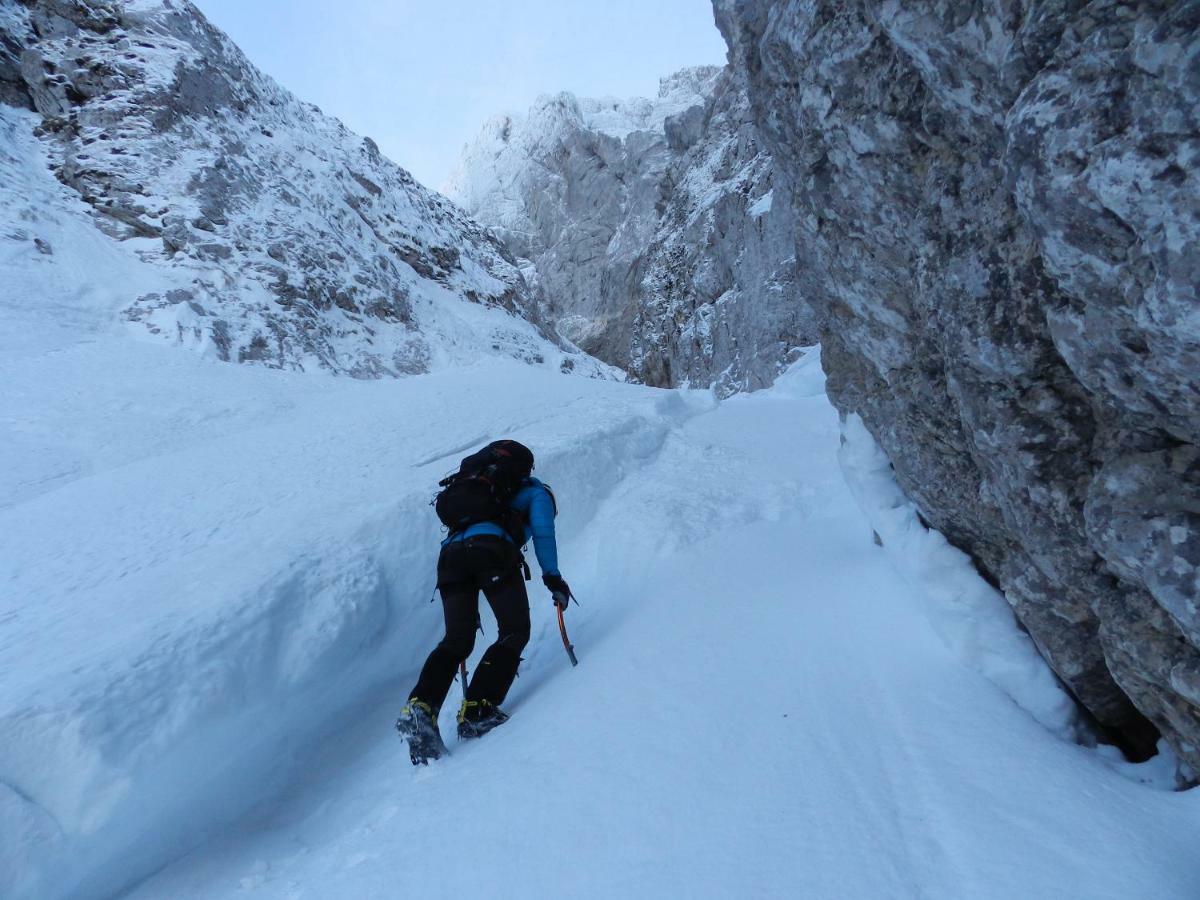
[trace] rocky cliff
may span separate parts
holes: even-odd
[[[130,298],[123,316],[136,327],[232,361],[376,377],[425,371],[441,361],[494,353],[566,368],[601,369],[578,352],[564,352],[537,330],[537,313],[522,275],[498,242],[445,199],[415,183],[408,173],[381,156],[376,146],[287,92],[261,73],[186,0],[0,0],[0,103],[36,111],[34,123],[56,176],[83,200],[97,227],[133,248],[146,263],[169,272],[173,289]],[[24,232],[3,239],[30,240]]]
[[[830,396],[841,411],[861,414],[926,519],[974,558],[981,571],[999,584],[1046,658],[1098,723],[1135,756],[1151,753],[1157,728],[1192,766],[1200,769],[1200,315],[1197,294],[1200,272],[1200,4],[1162,2],[895,3],[878,0],[714,0],[733,66],[747,81],[755,120],[776,165],[775,203],[792,207],[800,292],[817,310]]]
[[[564,337],[645,382],[657,385],[715,385],[723,394],[770,384],[790,350],[813,342],[814,326],[796,295],[790,205],[772,203],[773,169],[755,129],[743,83],[729,70],[699,66],[664,79],[655,100],[590,100],[563,94],[540,98],[524,117],[501,115],[488,122],[443,190],[475,217],[493,226],[512,254],[530,261],[526,271],[535,284],[540,307]]]

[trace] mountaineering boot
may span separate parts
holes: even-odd
[[[457,731],[459,740],[467,740],[480,737],[499,725],[504,723],[509,717],[503,710],[486,700],[475,701],[464,699],[458,715],[458,727]]]
[[[426,703],[416,698],[410,698],[409,703],[402,709],[396,724],[397,731],[408,743],[410,751],[410,759],[413,765],[427,764],[430,759],[439,759],[446,751],[437,724],[437,713]]]

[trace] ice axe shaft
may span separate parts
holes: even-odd
[[[468,678],[468,671],[465,658],[459,665],[459,669],[463,694],[465,700],[467,696]],[[477,628],[482,634],[482,625],[477,613]]]
[[[578,666],[578,661],[575,654],[573,645],[569,640],[565,624],[563,612],[563,608],[556,603],[556,607],[559,629],[564,647],[571,662],[572,666]]]

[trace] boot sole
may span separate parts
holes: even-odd
[[[475,724],[468,726],[460,725],[458,731],[458,737],[459,741],[478,739],[506,722],[509,718],[507,717],[493,722],[482,728]]]
[[[401,719],[396,722],[396,728],[400,735],[409,744],[410,760],[413,765],[427,765],[429,761],[439,759],[448,752],[439,734],[431,733],[425,729],[418,728],[410,721]]]

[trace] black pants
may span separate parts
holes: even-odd
[[[438,589],[443,602],[446,635],[430,654],[410,695],[438,710],[444,701],[459,665],[472,651],[479,622],[478,592],[482,590],[497,619],[499,637],[485,652],[465,693],[468,700],[486,700],[495,705],[502,703],[517,673],[523,650],[530,638],[530,616],[528,598],[522,574],[520,552],[512,542],[501,537],[485,535],[451,543],[442,549],[438,563]]]

